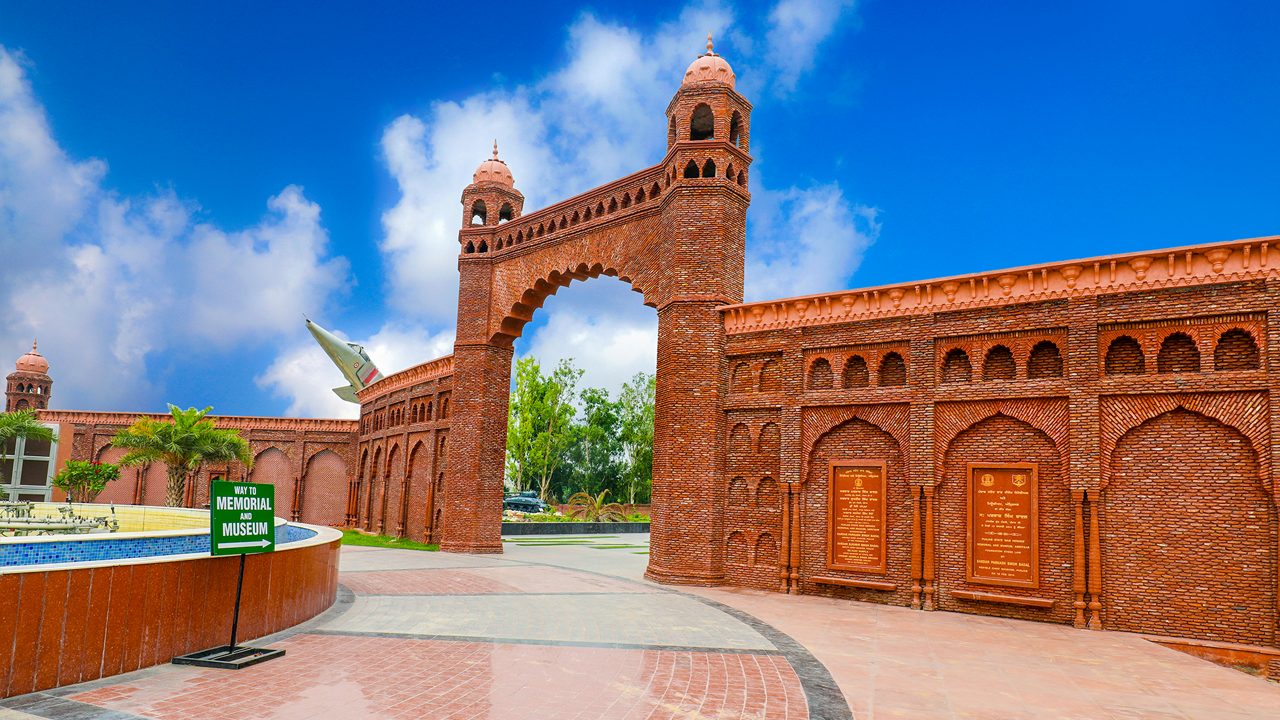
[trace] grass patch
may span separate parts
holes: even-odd
[[[515,535],[517,536],[507,536],[502,539],[507,542],[543,542],[582,541],[604,539],[617,539],[618,535],[565,535],[540,537]]]
[[[559,542],[523,542],[511,543],[518,547],[551,547],[558,546],[558,544],[577,544],[577,546],[596,547],[589,541],[584,542],[563,541]]]
[[[648,555],[651,553],[648,551],[633,551],[632,554],[644,555]]]
[[[593,545],[587,546],[593,549],[599,549],[603,550],[610,549],[648,548],[648,546],[643,545],[621,544],[601,544],[599,545]]]
[[[439,551],[439,545],[419,543],[411,540],[379,535],[367,535],[353,529],[343,529],[341,545],[364,546],[425,551]]]

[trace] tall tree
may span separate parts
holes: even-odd
[[[177,406],[169,405],[171,419],[164,421],[141,417],[132,425],[116,434],[112,441],[113,446],[124,448],[129,451],[120,462],[121,466],[142,465],[158,461],[167,465],[166,506],[177,507],[182,504],[187,483],[197,474],[205,463],[238,461],[247,468],[252,468],[253,456],[248,442],[241,437],[238,430],[216,428],[213,422],[206,417],[213,408],[180,410]]]
[[[533,483],[537,484],[542,501],[549,499],[552,480],[564,459],[573,438],[571,430],[574,413],[572,402],[582,371],[573,367],[570,360],[563,360],[550,375],[543,375],[539,364],[535,358],[528,357],[517,360],[515,379],[509,410],[507,446],[507,474],[516,490],[521,490]]]
[[[654,374],[638,373],[631,380],[623,385],[618,402],[619,439],[623,458],[622,476],[625,493],[629,504],[649,501],[651,495],[655,396],[656,387]]]
[[[6,413],[0,413],[0,484],[11,484],[12,478],[8,476],[15,464],[12,460],[4,461],[3,456],[9,456],[11,446],[16,452],[16,440],[22,437],[51,443],[54,436],[53,431],[39,421],[34,411],[24,409]],[[0,500],[7,499],[7,494],[0,488]]]
[[[584,492],[594,496],[603,491],[617,490],[621,474],[620,457],[618,404],[611,401],[607,391],[599,388],[586,388],[581,395],[581,420],[574,425],[574,442],[568,459],[571,464],[573,487],[579,492]]]

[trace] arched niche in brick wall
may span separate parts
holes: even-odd
[[[1004,413],[995,413],[968,425],[946,443],[935,496],[935,556],[937,564],[937,602],[940,609],[1071,624],[1073,620],[1074,542],[1074,511],[1071,499],[1066,454],[1052,436],[1033,424]],[[1038,513],[1034,520],[1036,540],[1027,560],[1035,564],[1036,586],[997,585],[995,593],[1054,601],[1051,608],[1010,605],[991,607],[956,598],[951,591],[992,592],[994,587],[979,580],[969,580],[966,566],[969,556],[968,484],[969,466],[989,463],[1026,463],[1035,465]]]
[[[1237,429],[1208,416],[1179,406],[1152,417],[1121,435],[1109,463],[1110,482],[1102,494],[1101,556],[1103,610],[1108,628],[1255,645],[1271,645],[1276,642],[1277,532],[1276,510],[1267,493],[1257,452],[1249,438]],[[1184,448],[1172,458],[1171,449]]]
[[[292,474],[291,461],[286,453],[278,447],[268,447],[257,453],[249,478],[251,482],[275,485],[277,514],[288,518],[293,509]]]
[[[1014,400],[960,402],[941,404],[935,412],[935,477],[939,479],[944,477],[945,452],[955,437],[969,429],[995,416],[1004,416],[1015,419],[1032,427],[1048,436],[1057,448],[1061,457],[1066,457],[1069,450],[1069,409],[1066,401],[1057,399],[1020,399]],[[1019,461],[1015,458],[1005,462]]]
[[[1227,393],[1195,393],[1160,395],[1122,395],[1103,398],[1100,403],[1100,423],[1101,474],[1100,485],[1104,491],[1111,479],[1112,458],[1121,437],[1134,428],[1156,417],[1177,409],[1182,409],[1207,417],[1240,433],[1248,439],[1260,464],[1264,492],[1274,493],[1274,489],[1268,481],[1272,476],[1271,448],[1267,394],[1260,392],[1231,392]]]
[[[348,469],[346,461],[333,451],[326,449],[312,456],[308,462],[304,475],[302,504],[300,518],[302,522],[321,525],[339,525],[343,523],[342,510],[347,492]]]
[[[406,536],[413,540],[421,542],[425,540],[428,522],[433,516],[434,497],[431,467],[431,446],[428,441],[420,440],[415,443],[409,454],[409,464],[406,472],[407,506]]]

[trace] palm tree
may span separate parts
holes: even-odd
[[[604,490],[597,497],[585,492],[579,492],[570,497],[568,501],[568,514],[580,520],[591,522],[625,521],[626,517],[623,507],[617,503],[607,503],[605,499],[610,491]]]
[[[53,440],[54,435],[51,429],[40,423],[35,413],[30,410],[23,409],[7,413],[0,413],[0,457],[8,456],[11,444],[16,444],[17,438],[24,437],[49,442]],[[3,476],[3,464],[0,464],[0,484],[10,484],[11,478]],[[7,498],[7,494],[0,488],[0,500]],[[13,467],[14,463],[10,462],[9,468]]]
[[[238,430],[216,428],[213,422],[205,417],[213,408],[180,410],[177,406],[169,405],[171,420],[165,421],[142,417],[129,427],[116,434],[111,445],[130,450],[120,461],[121,466],[142,465],[159,461],[167,465],[166,506],[177,507],[182,504],[187,482],[208,462],[226,462],[237,460],[247,468],[253,466],[253,456],[248,442],[241,437]]]

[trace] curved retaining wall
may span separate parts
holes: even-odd
[[[229,642],[238,558],[190,554],[54,566],[25,566],[0,568],[0,698],[91,680],[163,663],[179,655]],[[273,553],[247,556],[239,635],[244,641],[288,628],[327,610],[336,598],[340,533],[329,528],[305,526],[317,534],[281,547]]]

